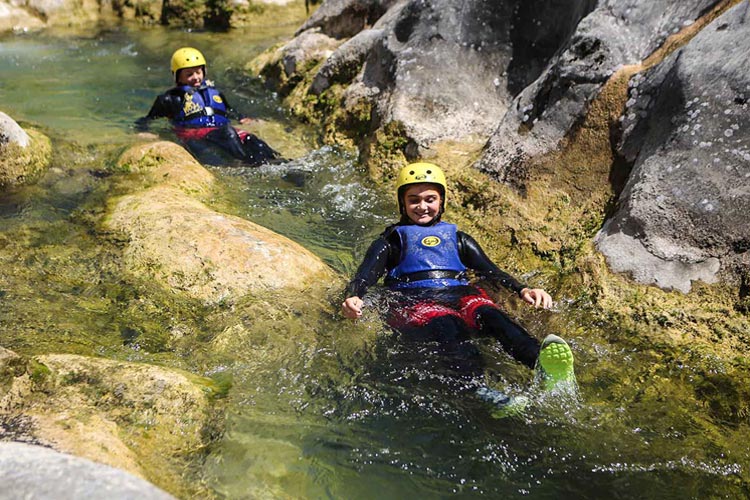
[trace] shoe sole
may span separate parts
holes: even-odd
[[[556,337],[544,345],[540,352],[538,365],[544,373],[545,385],[549,389],[561,382],[571,382],[575,383],[575,377],[573,369],[574,360],[572,352],[569,346],[560,338]]]

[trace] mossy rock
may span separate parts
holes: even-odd
[[[30,138],[29,146],[23,147],[15,143],[7,143],[0,145],[0,189],[8,189],[35,182],[47,170],[51,162],[52,148],[50,139],[42,133],[32,129],[25,130]]]
[[[116,170],[132,175],[127,176],[120,183],[121,190],[130,191],[136,191],[156,185],[166,185],[173,186],[190,195],[206,195],[210,193],[215,183],[215,177],[204,167],[186,150],[178,144],[167,141],[159,141],[134,145],[122,153],[116,164]]]
[[[12,373],[11,390],[0,394],[0,420],[21,419],[27,423],[24,440],[48,445],[58,450],[123,469],[146,479],[178,496],[192,496],[206,493],[201,486],[187,483],[182,476],[184,469],[197,458],[216,435],[221,423],[218,411],[213,402],[227,390],[209,379],[173,369],[76,355],[48,354],[29,359],[16,355],[3,357],[22,362],[24,370]],[[1,361],[0,366],[9,366]]]

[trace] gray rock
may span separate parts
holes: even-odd
[[[745,264],[750,246],[750,226],[746,223],[750,208],[750,115],[747,108],[750,95],[750,75],[747,71],[747,55],[750,51],[750,24],[749,3],[742,2],[707,26],[690,43],[643,76],[630,81],[630,96],[623,121],[624,132],[619,151],[627,160],[634,162],[631,174],[619,200],[618,210],[597,236],[598,247],[614,270],[631,272],[638,281],[688,292],[691,280],[713,281],[720,267],[729,274]]]
[[[368,26],[372,26],[392,5],[396,4],[398,0],[326,0],[298,30],[296,35],[313,28],[320,28],[322,32],[339,39],[352,37]]]
[[[60,500],[75,500],[83,498],[138,499],[168,500],[175,498],[142,479],[120,470],[84,459],[54,451],[44,447],[12,442],[0,442],[0,499],[11,499],[26,498]]]
[[[24,148],[28,146],[30,141],[28,134],[11,118],[6,114],[0,111],[0,145],[11,143],[14,143]]]
[[[384,33],[382,29],[368,29],[362,31],[340,46],[328,57],[315,76],[310,88],[310,93],[318,95],[335,83],[347,83],[354,79],[361,68],[368,54],[376,44],[382,40]]]
[[[284,71],[287,77],[294,75],[301,68],[308,64],[313,64],[330,56],[338,43],[330,37],[315,30],[311,30],[300,35],[284,46],[283,50],[282,63]]]
[[[393,7],[375,26],[383,29],[385,34],[381,42],[375,44],[366,61],[362,72],[353,85],[368,88],[367,94],[375,97],[376,114],[381,124],[397,121],[403,124],[406,132],[417,148],[414,154],[420,154],[435,141],[461,138],[475,134],[488,135],[495,126],[498,116],[502,116],[511,97],[500,76],[512,59],[510,40],[512,5],[486,0],[477,0],[459,3],[446,0],[427,2],[414,0]]]
[[[544,41],[524,38],[514,40],[514,55],[521,60],[509,68],[509,87],[512,92],[519,92],[489,141],[477,167],[506,182],[518,183],[524,176],[523,168],[519,168],[526,160],[552,151],[584,115],[590,102],[610,76],[621,66],[639,63],[661,45],[668,36],[694,21],[717,1],[713,0],[680,0],[632,1],[609,0],[597,2],[586,0],[557,4],[536,0],[526,5],[527,14],[515,22],[531,28],[536,24],[537,36]],[[526,67],[527,71],[519,76],[513,74],[514,66]],[[543,70],[533,82],[527,81],[542,64]]]

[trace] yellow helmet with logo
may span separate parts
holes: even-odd
[[[441,168],[434,164],[426,162],[419,162],[409,164],[401,169],[398,175],[396,185],[398,191],[404,186],[412,184],[425,183],[431,183],[440,185],[445,192],[446,188],[446,178]]]
[[[202,53],[195,48],[187,47],[183,47],[174,52],[171,59],[171,71],[176,76],[179,70],[192,67],[203,66],[205,71],[206,61]]]
[[[446,192],[446,178],[441,168],[434,164],[427,162],[415,162],[407,165],[400,170],[396,182],[397,194],[400,214],[405,214],[403,196],[407,186],[415,184],[427,183],[439,185],[441,194],[441,214],[444,210]]]

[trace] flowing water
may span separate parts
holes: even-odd
[[[288,165],[252,169],[224,165],[209,166],[230,188],[233,211],[306,245],[344,276],[352,273],[368,242],[387,224],[394,207],[391,198],[369,187],[352,154],[332,148],[313,148],[309,131],[289,120],[273,95],[241,72],[242,64],[272,44],[291,35],[292,26],[217,34],[120,27],[85,36],[63,32],[4,36],[0,41],[0,100],[3,110],[17,120],[40,127],[54,140],[55,156],[51,170],[35,185],[0,197],[0,345],[23,353],[68,352],[160,363],[186,368],[208,376],[229,375],[233,383],[227,399],[226,430],[189,478],[225,498],[432,498],[461,497],[600,498],[746,498],[748,449],[731,439],[743,435],[730,423],[713,435],[690,416],[696,409],[678,391],[653,394],[649,380],[635,379],[650,357],[596,338],[616,338],[616,334],[596,336],[594,321],[562,304],[557,311],[526,322],[539,337],[552,330],[564,333],[574,348],[581,387],[580,398],[551,397],[537,391],[530,372],[512,361],[488,338],[471,343],[484,359],[483,375],[462,365],[475,363],[470,354],[441,352],[438,345],[406,345],[391,338],[372,313],[357,325],[333,315],[339,293],[300,306],[302,320],[263,324],[265,339],[220,360],[203,344],[213,336],[212,311],[171,303],[169,312],[133,299],[144,293],[118,275],[114,249],[90,230],[109,178],[107,167],[120,151],[137,140],[131,123],[148,111],[155,95],[169,86],[168,59],[172,49],[185,44],[200,47],[209,59],[209,73],[237,109],[266,121],[272,145],[294,160]],[[531,404],[524,414],[501,418],[474,393],[485,384],[529,397]],[[162,324],[178,321],[205,332],[173,345]],[[689,367],[675,367],[675,378],[689,377]],[[169,138],[167,124],[159,124],[154,131]]]

